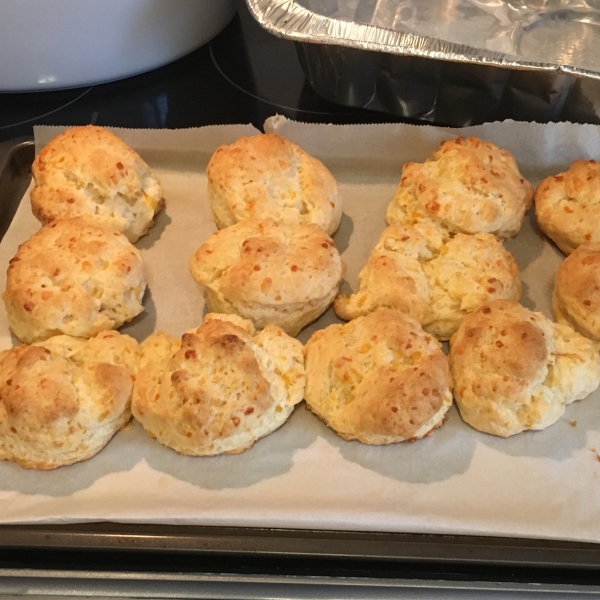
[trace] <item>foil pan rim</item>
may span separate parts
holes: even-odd
[[[516,56],[446,41],[441,39],[364,24],[336,19],[315,13],[291,0],[245,0],[252,15],[264,29],[279,37],[299,42],[332,45],[405,56],[414,56],[448,61],[491,66],[510,69],[563,73],[579,77],[600,79],[600,73],[568,65],[534,62],[523,60]]]

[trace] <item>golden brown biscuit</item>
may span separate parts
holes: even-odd
[[[442,424],[446,413],[452,403],[451,382],[447,358],[442,352],[439,342],[424,332],[415,320],[396,311],[382,309],[343,325],[332,325],[313,334],[305,347],[307,380],[305,394],[307,406],[342,438],[369,444],[387,444],[408,440],[412,441],[427,435]]]
[[[288,336],[278,327],[270,325],[256,335],[251,322],[234,315],[209,314],[203,326],[185,333],[180,341],[160,333],[149,338],[142,344],[141,367],[135,386],[132,407],[133,415],[157,441],[182,454],[200,456],[241,452],[251,447],[255,441],[279,428],[290,416],[296,404],[302,400],[305,381],[303,350],[300,342]]]
[[[236,314],[252,321],[257,328],[264,328],[269,322],[277,325],[293,336],[327,309],[337,293],[342,275],[342,261],[332,239],[316,225],[283,225],[271,220],[260,221],[249,219],[215,233],[191,256],[190,271],[197,283],[206,287],[205,300],[210,312]]]
[[[449,358],[454,384],[454,395],[463,419],[475,429],[498,436],[506,437],[528,430],[541,430],[556,422],[564,412],[567,404],[585,397],[596,389],[600,382],[600,357],[593,343],[566,325],[554,324],[540,313],[531,312],[516,302],[499,300],[488,304],[467,316],[451,340]]]
[[[0,460],[15,461],[24,468],[49,469],[89,459],[101,450],[118,430],[128,422],[131,416],[130,403],[134,377],[138,367],[138,343],[131,338],[109,330],[89,340],[62,335],[31,346],[20,345],[0,353]]]
[[[88,125],[69,129],[52,139],[42,150],[33,163],[32,170],[35,185],[31,192],[31,204],[34,215],[44,224],[69,217],[91,215],[105,225],[125,234],[133,244],[152,227],[154,216],[164,205],[161,185],[140,156],[113,133],[100,127]]]
[[[6,287],[3,297],[11,330],[22,342],[33,343],[61,333],[78,337],[91,337],[104,330],[117,328],[143,311],[142,300],[146,284],[141,254],[123,235],[102,225],[89,217],[76,217],[54,222],[45,226],[20,246],[8,269]]]
[[[546,235],[552,239],[564,254],[568,255],[581,244],[588,242],[600,242],[600,165],[593,160],[589,161],[576,160],[566,172],[546,178],[539,184],[535,194],[535,207],[537,222]]]
[[[359,290],[353,295],[338,295],[334,302],[335,311],[342,319],[349,320],[364,316],[381,308],[390,308],[412,316],[422,324],[431,322],[433,317],[431,302],[431,287],[422,265],[436,257],[449,239],[449,235],[442,229],[430,224],[420,223],[414,226],[408,226],[398,223],[389,227],[382,233],[367,262],[359,274]]]
[[[581,245],[568,256],[559,268],[556,275],[553,296],[553,308],[558,322],[567,323],[584,335],[596,342],[600,342],[600,243],[586,243]]]
[[[386,217],[389,224],[397,222],[412,224],[426,219],[431,220],[453,233],[491,233],[501,238],[513,237],[521,228],[525,212],[531,205],[533,195],[531,186],[522,176],[514,159],[510,153],[489,142],[484,142],[477,138],[458,138],[446,141],[423,163],[406,163],[402,170],[402,178],[394,198],[387,209]]]
[[[521,291],[519,271],[513,256],[494,235],[485,233],[472,235],[458,234],[453,238],[442,228],[422,222],[413,226],[395,223],[383,232],[366,265],[359,274],[360,290],[351,296],[341,295],[335,299],[334,307],[340,318],[353,319],[381,308],[390,308],[408,314],[420,322],[424,330],[441,340],[449,339],[465,316],[490,300],[499,299],[519,299]]]
[[[336,181],[326,167],[318,160],[312,157],[290,141],[275,134],[260,134],[250,137],[242,137],[233,144],[220,146],[212,157],[207,168],[208,184],[208,193],[216,223],[219,228],[225,228],[247,218],[267,219],[271,218],[280,223],[293,224],[304,224],[315,223],[330,235],[337,229],[342,215],[342,201]]]

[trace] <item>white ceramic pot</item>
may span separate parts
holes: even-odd
[[[235,0],[0,0],[0,91],[39,90],[80,86],[122,78],[149,70],[168,63],[190,52],[210,40],[228,23],[235,11]]]

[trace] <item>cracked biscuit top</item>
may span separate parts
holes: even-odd
[[[590,242],[600,242],[600,163],[593,161],[576,160],[566,172],[545,178],[539,185],[535,194],[535,209],[537,222],[546,235],[552,239],[564,254],[569,254],[582,244]]]
[[[141,254],[124,235],[106,227],[89,217],[76,217],[53,222],[45,226],[20,246],[16,255],[11,259],[7,274],[6,287],[3,297],[11,330],[22,342],[31,343],[61,334],[90,338],[102,330],[116,329],[143,311],[142,300],[146,286],[146,282]]]
[[[449,361],[454,382],[454,395],[463,420],[478,430],[505,438],[526,430],[542,430],[555,422],[563,415],[567,404],[585,397],[596,389],[600,382],[600,356],[594,343],[568,326],[554,323],[540,313],[530,311],[517,302],[499,300],[489,303],[466,317],[450,341]]]
[[[343,325],[335,324],[314,333],[305,347],[307,380],[305,394],[307,406],[342,438],[376,445],[415,440],[424,437],[443,424],[446,414],[452,403],[451,382],[448,361],[436,339],[424,332],[416,320],[396,311],[381,309]]]
[[[125,234],[133,244],[152,227],[154,216],[163,205],[162,189],[159,182],[139,155],[112,132],[97,126],[88,125],[69,129],[52,139],[42,150],[32,165],[32,172],[35,184],[31,192],[31,204],[34,215],[44,224],[63,218],[86,215],[91,215],[105,225]]]
[[[557,270],[552,300],[556,318],[559,323],[566,323],[587,337],[600,343],[600,242],[583,244],[577,247],[563,262]]]
[[[337,183],[327,168],[317,159],[313,158],[296,145],[284,138],[275,134],[260,134],[250,137],[242,137],[233,144],[220,146],[212,157],[207,168],[209,198],[218,228],[225,228],[247,218],[272,219],[280,223],[295,224],[316,224],[330,235],[338,228],[342,213],[342,202]]]
[[[138,343],[130,337],[114,331],[106,331],[89,340],[60,335],[31,346],[19,345],[0,353],[0,460],[11,460],[26,468],[49,469],[88,459],[101,450],[118,430],[131,419],[130,403],[134,378],[138,368],[139,354]]]
[[[141,368],[135,384],[132,406],[133,415],[157,441],[182,454],[200,456],[240,452],[251,447],[257,439],[269,434],[284,424],[303,397],[305,378],[303,348],[301,343],[285,334],[279,327],[269,325],[257,334],[251,322],[234,315],[208,314],[203,325],[184,334],[180,340],[161,333],[150,336],[141,344]]]
[[[314,320],[327,309],[338,292],[343,270],[342,260],[331,238],[315,224],[299,225],[279,224],[270,219],[262,221],[248,219],[212,234],[190,259],[191,273],[196,282],[205,287],[205,299],[210,312],[236,314],[252,321],[257,329],[271,323],[281,326],[287,333],[294,336],[306,325]]]
[[[475,138],[459,138],[445,141],[424,163],[409,162],[402,168],[402,177],[394,198],[387,209],[386,217],[389,224],[397,222],[409,224],[430,219],[451,233],[491,233],[501,238],[513,237],[520,230],[526,210],[531,206],[533,194],[531,185],[523,178],[512,155],[492,143]]]
[[[519,271],[513,256],[494,235],[483,233],[472,235],[456,234],[452,239],[445,230],[432,224],[421,222],[415,225],[393,224],[383,232],[367,263],[359,275],[359,289],[355,294],[338,296],[333,304],[336,312],[342,319],[352,319],[369,313],[380,308],[390,308],[409,315],[418,320],[427,332],[442,340],[447,340],[456,330],[464,317],[488,301],[495,299],[519,299],[521,292]]]

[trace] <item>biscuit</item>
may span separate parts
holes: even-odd
[[[146,285],[141,253],[121,234],[100,224],[89,217],[74,217],[46,225],[20,246],[8,269],[6,287],[3,297],[11,330],[22,342],[31,343],[59,334],[65,334],[78,337],[91,337],[104,330],[117,328],[143,311],[142,300]]]
[[[305,347],[306,383],[305,397],[308,408],[345,440],[357,440],[366,444],[385,444],[420,439],[442,425],[447,411],[452,404],[451,381],[447,358],[443,353],[439,342],[424,332],[415,320],[396,311],[382,309],[343,325],[336,324],[314,333]]]
[[[42,150],[33,163],[32,170],[35,185],[31,191],[31,204],[34,215],[44,224],[69,217],[91,215],[105,225],[125,234],[133,244],[152,227],[154,216],[164,204],[162,187],[140,156],[113,133],[100,127],[88,125],[69,129],[52,139]]]
[[[327,309],[337,294],[343,270],[340,256],[331,238],[316,225],[283,225],[270,220],[246,220],[212,234],[190,259],[191,274],[198,284],[205,286],[205,299],[209,311],[238,315],[253,322],[255,327],[261,329],[271,322],[293,336]]]
[[[580,245],[566,258],[557,271],[552,299],[554,311],[558,322],[568,324],[576,330],[596,342],[600,342],[600,242]]]
[[[519,299],[521,291],[519,271],[513,256],[494,235],[485,233],[472,235],[456,234],[453,239],[441,228],[422,222],[413,226],[397,223],[390,226],[383,232],[366,265],[359,274],[359,291],[351,295],[340,295],[335,299],[334,308],[340,317],[347,320],[363,316],[380,308],[389,308],[408,314],[420,322],[425,331],[442,340],[447,340],[456,330],[464,317],[488,301],[495,299]]]
[[[525,212],[531,206],[533,194],[531,186],[522,176],[514,159],[510,153],[489,142],[484,142],[476,138],[458,138],[446,141],[423,163],[406,163],[402,170],[402,177],[394,198],[388,207],[386,217],[389,224],[397,222],[413,224],[424,219],[432,220],[452,233],[491,233],[501,238],[513,237],[521,228]]]
[[[278,327],[270,325],[256,335],[251,322],[234,315],[208,314],[203,325],[184,334],[181,341],[161,333],[149,337],[141,346],[141,369],[136,381],[132,403],[132,413],[153,438],[181,454],[201,456],[241,452],[251,447],[258,439],[275,431],[289,418],[296,404],[302,400],[305,382],[303,348],[300,342],[288,336]]]
[[[275,134],[260,134],[250,137],[242,137],[233,144],[220,146],[212,157],[207,167],[208,193],[215,220],[219,228],[225,228],[247,218],[271,218],[280,223],[293,224],[304,224],[315,223],[330,235],[338,228],[342,213],[342,202],[337,183],[327,168],[318,160],[312,157],[290,141]]]
[[[566,325],[553,323],[540,313],[531,312],[516,302],[499,300],[490,303],[467,316],[450,341],[449,359],[454,383],[454,395],[463,420],[477,430],[499,436],[506,437],[528,430],[542,430],[555,422],[563,415],[567,404],[585,397],[596,389],[600,382],[600,355],[592,342]]]
[[[51,469],[91,458],[105,446],[116,432],[131,419],[130,402],[134,378],[138,367],[138,343],[131,338],[109,330],[89,340],[61,335],[31,346],[20,345],[0,353],[0,460],[14,461],[24,468]]]
[[[559,248],[567,256],[580,245],[587,242],[600,242],[600,164],[593,161],[576,160],[566,172],[544,179],[535,191],[535,211],[538,224],[542,230]]]

